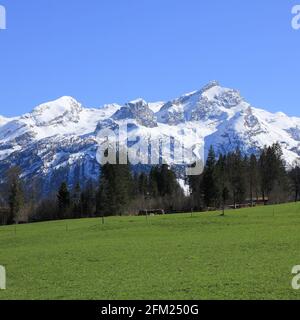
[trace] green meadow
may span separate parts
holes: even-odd
[[[0,265],[5,266],[7,274],[7,289],[0,291],[0,299],[198,299],[300,299],[300,292],[291,288],[292,277],[291,270],[294,265],[300,265],[300,204],[288,204],[288,205],[259,207],[226,212],[225,217],[220,216],[220,212],[185,214],[145,217],[107,217],[103,226],[100,219],[89,219],[62,221],[13,226],[0,227]]]

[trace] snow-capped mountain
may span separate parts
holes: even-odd
[[[130,146],[146,163],[149,157],[146,150],[133,149],[142,140],[150,139],[158,144],[157,151],[153,147],[150,156],[160,157],[159,143],[170,143],[175,150],[177,146],[176,142],[181,141],[185,149],[193,149],[195,154],[201,155],[202,145],[207,150],[212,144],[217,152],[223,153],[239,148],[245,153],[256,152],[265,145],[270,145],[276,142],[281,144],[286,162],[289,166],[300,157],[300,118],[290,117],[282,113],[272,113],[252,106],[244,100],[238,91],[222,87],[215,80],[200,90],[187,94],[168,102],[149,103],[141,99],[129,102],[123,106],[112,104],[99,108],[86,108],[72,97],[63,97],[57,100],[40,105],[31,112],[22,116],[9,119],[0,116],[0,179],[2,180],[6,170],[12,165],[19,165],[23,171],[23,177],[28,181],[39,181],[43,184],[44,192],[48,191],[63,180],[67,180],[70,184],[89,179],[97,179],[99,171],[99,165],[95,158],[99,146],[98,134],[103,129],[109,129],[116,132],[125,122],[128,127],[128,139],[119,142]],[[162,156],[167,163],[174,164],[173,158],[171,154]]]

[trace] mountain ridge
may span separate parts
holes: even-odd
[[[97,146],[97,133],[103,128],[110,128],[114,130],[126,121],[131,129],[127,136],[133,146],[137,141],[136,137],[144,138],[151,137],[156,141],[167,140],[171,137],[176,141],[183,141],[185,148],[195,148],[197,154],[201,154],[201,147],[205,147],[206,153],[209,146],[213,145],[217,153],[224,153],[239,148],[245,153],[257,153],[265,145],[270,145],[277,142],[282,146],[284,159],[289,167],[300,158],[300,118],[288,116],[282,112],[272,113],[263,109],[256,108],[246,101],[237,90],[223,87],[217,81],[212,81],[201,89],[189,93],[167,102],[147,102],[141,98],[129,102],[122,106],[117,104],[106,105],[100,108],[87,108],[75,99],[67,96],[37,106],[30,112],[19,117],[9,118],[0,116],[0,176],[4,175],[9,166],[17,165],[22,168],[24,179],[31,180],[37,178],[48,182],[47,190],[51,189],[51,181],[57,180],[57,174],[61,171],[61,178],[73,184],[75,180],[81,180],[96,179],[99,169],[99,165],[96,160]],[[172,165],[172,157],[164,157],[164,160]],[[125,144],[129,141],[121,141]]]

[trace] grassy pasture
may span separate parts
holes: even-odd
[[[288,204],[288,205],[261,207],[226,212],[226,217],[219,216],[219,212],[172,215],[149,217],[147,222],[146,217],[115,217],[107,218],[103,226],[100,219],[87,219],[41,223],[17,226],[16,233],[14,226],[0,227],[0,265],[6,266],[7,276],[7,290],[0,291],[0,299],[300,299],[300,292],[291,289],[292,267],[300,263],[300,204]]]

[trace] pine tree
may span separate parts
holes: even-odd
[[[73,216],[77,218],[81,217],[82,212],[81,211],[81,187],[79,183],[77,183],[74,188],[72,194],[72,212]]]
[[[57,201],[59,214],[59,218],[61,219],[66,218],[68,210],[70,207],[70,195],[66,182],[63,182],[60,187],[57,196]]]
[[[203,176],[201,184],[201,188],[203,193],[204,201],[206,207],[215,206],[216,206],[218,197],[219,195],[219,191],[216,180],[216,156],[213,148],[211,145],[208,155],[207,161],[204,169]]]
[[[258,196],[257,192],[258,178],[258,164],[256,156],[253,153],[250,157],[248,164],[248,176],[249,188],[249,192],[251,204],[252,207],[254,204],[254,196],[257,200]]]
[[[148,192],[148,179],[146,174],[145,173],[141,173],[138,177],[138,193],[142,196],[146,196]]]
[[[112,198],[111,194],[112,190],[110,190],[110,186],[108,181],[104,174],[105,166],[107,165],[103,165],[100,177],[100,182],[97,193],[96,198],[96,212],[97,216],[101,216],[103,217],[107,215],[111,215],[112,202]]]
[[[223,186],[222,191],[222,214],[224,217],[225,213],[225,208],[226,202],[229,198],[229,191],[227,187],[225,186]]]
[[[226,169],[226,165],[227,157],[222,155],[220,155],[216,165],[216,174],[215,172],[216,181],[219,187],[220,191],[220,198],[222,207],[223,215],[225,214],[225,207],[226,203],[229,198],[228,179]]]
[[[133,197],[132,193],[134,189],[133,178],[130,169],[130,165],[121,164],[111,164],[107,163],[101,167],[101,171],[100,175],[98,192],[97,195],[97,214],[102,215],[120,215],[125,214],[127,210],[130,203]]]
[[[298,163],[297,162],[294,166],[294,167],[289,173],[289,175],[291,183],[292,190],[294,193],[294,199],[296,203],[299,199],[300,193],[300,167]]]
[[[85,185],[84,189],[81,193],[81,215],[85,217],[90,217],[94,215],[95,211],[95,187],[94,183],[90,178]]]
[[[236,150],[235,152],[231,153],[227,156],[227,162],[229,186],[232,194],[233,200],[235,206],[239,203],[243,203],[245,199],[246,191],[246,178],[245,174],[246,174],[245,162],[240,151],[241,150]]]
[[[160,167],[159,171],[157,184],[158,182],[158,190],[161,197],[170,196],[171,196],[177,192],[178,188],[178,184],[177,182],[175,173],[170,169],[168,165],[164,164]]]
[[[128,208],[129,205],[133,198],[133,194],[132,193],[134,189],[133,182],[133,178],[131,172],[131,168],[130,164],[121,164],[114,166],[115,172],[115,182],[116,188],[115,192],[117,204],[117,208],[116,212],[118,215],[122,215],[127,212]]]
[[[159,179],[159,168],[158,166],[154,166],[153,168],[152,166],[149,176],[149,188],[150,194],[152,198],[157,198],[159,195],[158,183]]]
[[[8,171],[7,175],[9,187],[9,198],[10,216],[9,223],[15,222],[17,224],[19,221],[21,211],[24,201],[24,196],[20,177],[21,173],[21,169],[18,167],[13,167]]]
[[[203,208],[203,204],[201,191],[202,179],[202,175],[193,175],[188,177],[188,181],[190,193],[190,197],[191,207],[193,210],[200,210]]]
[[[284,164],[282,158],[282,151],[280,145],[277,143],[269,147],[265,147],[262,151],[260,156],[259,163],[260,182],[261,190],[264,202],[266,205],[266,197],[270,198],[271,193],[275,186],[276,182],[280,184],[280,180],[285,174]]]

